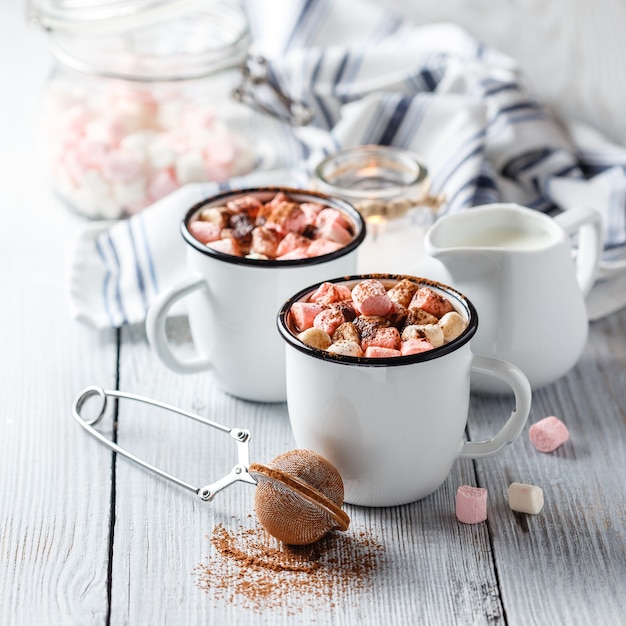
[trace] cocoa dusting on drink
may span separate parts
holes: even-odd
[[[197,587],[213,595],[215,602],[228,602],[256,612],[274,608],[282,608],[294,613],[317,608],[324,597],[336,603],[349,593],[351,597],[371,590],[374,576],[383,563],[384,547],[367,533],[330,533],[316,543],[305,546],[289,546],[276,540],[260,527],[248,528],[241,526],[233,531],[218,523],[210,537],[212,551],[206,562],[197,566],[193,572]]]

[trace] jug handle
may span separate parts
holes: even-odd
[[[564,230],[567,234],[571,236],[578,232],[578,247],[576,257],[576,273],[579,286],[584,297],[588,295],[594,283],[603,247],[602,223],[600,214],[596,210],[585,207],[577,207],[565,211],[553,218]]]

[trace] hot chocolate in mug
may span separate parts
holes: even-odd
[[[211,371],[222,391],[243,399],[264,402],[284,402],[286,398],[284,347],[275,327],[276,312],[294,290],[333,273],[350,273],[356,271],[356,253],[365,236],[365,223],[359,212],[346,202],[320,193],[284,188],[256,188],[228,192],[211,198],[192,207],[181,224],[181,231],[186,244],[188,275],[158,297],[149,310],[146,322],[146,330],[151,347],[166,366],[179,373]],[[291,201],[298,203],[315,203],[340,211],[348,221],[352,236],[350,241],[337,250],[316,256],[286,260],[272,260],[227,254],[202,243],[191,233],[189,224],[202,210],[225,206],[230,201],[236,201],[251,195],[266,204],[279,192],[285,193]],[[166,336],[165,323],[171,306],[185,299],[193,342],[198,354],[195,358],[182,358],[171,347]]]
[[[466,327],[459,336],[438,347],[407,356],[372,357],[339,355],[304,344],[295,317],[291,312],[294,303],[307,301],[320,285],[314,285],[298,292],[281,308],[277,319],[279,331],[286,345],[287,381],[287,401],[290,422],[298,448],[315,450],[336,466],[344,481],[346,502],[357,505],[386,506],[405,504],[427,496],[443,484],[457,458],[481,458],[495,456],[518,438],[528,418],[532,395],[528,380],[517,367],[502,360],[474,355],[469,347],[478,327],[478,316],[472,303],[458,291],[438,282],[407,276],[375,274],[337,278],[325,282],[352,287],[364,279],[377,279],[388,288],[405,278],[420,287],[426,286],[449,300],[455,310],[464,318]],[[474,372],[499,379],[509,386],[515,397],[515,409],[506,419],[502,429],[487,441],[464,441],[470,398],[470,376]]]
[[[554,217],[514,204],[490,204],[440,218],[426,233],[424,248],[434,265],[425,264],[421,269],[425,275],[445,281],[461,291],[470,298],[480,313],[481,323],[472,342],[472,350],[478,354],[500,358],[512,362],[523,370],[534,389],[555,381],[568,372],[578,361],[585,346],[588,333],[588,322],[585,299],[593,284],[602,248],[601,219],[596,211],[584,208],[568,210]],[[499,381],[476,374],[472,380],[474,389],[489,392],[500,392],[506,390]],[[571,239],[575,234],[578,240],[575,258],[572,251]]]

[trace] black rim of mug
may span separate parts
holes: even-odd
[[[469,342],[476,332],[478,327],[478,314],[473,304],[464,294],[445,284],[426,278],[408,275],[383,273],[366,274],[346,276],[329,279],[303,289],[288,300],[281,308],[277,317],[278,330],[285,341],[294,348],[310,356],[333,363],[355,365],[369,367],[379,367],[398,366],[429,361],[438,358],[455,351]],[[288,322],[288,315],[293,303],[300,301],[306,296],[312,294],[323,282],[334,283],[358,282],[365,279],[377,279],[383,281],[397,281],[407,279],[422,286],[433,288],[444,293],[458,303],[467,315],[468,325],[461,335],[453,340],[437,348],[412,355],[374,358],[370,357],[358,357],[333,354],[325,350],[310,347],[300,341],[290,328]]]
[[[308,266],[325,263],[348,254],[357,248],[364,241],[366,234],[366,223],[361,214],[348,202],[338,198],[331,197],[323,193],[309,190],[278,186],[268,186],[230,190],[198,202],[189,209],[180,227],[182,235],[186,242],[201,253],[224,262],[242,266],[282,268]],[[228,200],[248,195],[265,195],[269,197],[279,192],[283,192],[297,201],[317,201],[344,212],[354,221],[356,232],[351,242],[334,252],[304,259],[281,260],[261,259],[256,259],[231,255],[213,249],[197,240],[188,229],[188,224],[192,217],[200,208],[220,205]]]

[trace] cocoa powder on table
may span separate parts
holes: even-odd
[[[276,540],[260,527],[247,528],[240,525],[233,531],[218,523],[209,537],[213,549],[206,562],[198,565],[193,572],[197,587],[213,595],[215,602],[227,602],[258,612],[273,608],[287,608],[291,613],[319,607],[320,598],[331,598],[334,604],[344,596],[367,592],[371,587],[373,577],[384,561],[384,547],[366,532],[354,533],[331,532],[318,542],[305,546],[288,546]]]

